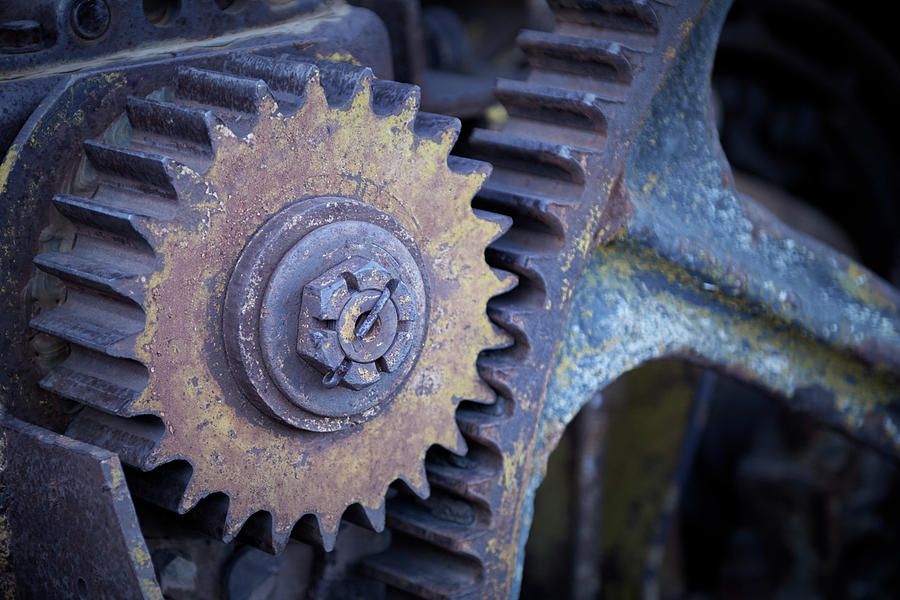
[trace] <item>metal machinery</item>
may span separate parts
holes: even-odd
[[[517,34],[529,71],[495,82],[496,119],[473,120],[493,101],[483,76],[460,74],[460,24],[436,7],[412,1],[220,0],[61,0],[0,5],[0,212],[0,333],[2,424],[0,431],[0,591],[15,598],[506,598],[518,595],[534,497],[549,455],[577,411],[619,376],[652,359],[676,357],[711,366],[782,397],[785,403],[892,457],[899,451],[900,293],[867,268],[787,226],[735,187],[711,110],[710,70],[729,2],[690,0],[550,0],[550,25]],[[517,23],[484,22],[499,32]]]

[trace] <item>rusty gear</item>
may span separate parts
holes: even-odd
[[[117,452],[124,462],[145,471],[154,484],[132,486],[150,500],[183,512],[217,491],[227,495],[227,514],[217,514],[223,539],[233,538],[252,514],[261,543],[281,549],[301,515],[315,514],[325,547],[331,546],[345,508],[358,503],[374,528],[383,527],[386,486],[399,477],[421,496],[429,491],[422,460],[433,443],[461,453],[466,448],[453,417],[459,401],[492,402],[495,393],[481,381],[474,365],[479,351],[507,344],[485,315],[487,300],[510,286],[484,263],[484,250],[508,222],[496,216],[475,215],[469,203],[489,171],[484,163],[447,156],[458,135],[458,120],[418,112],[418,88],[373,78],[371,71],[344,64],[290,62],[255,56],[235,56],[226,63],[224,72],[180,69],[172,86],[147,99],[129,98],[126,114],[98,141],[85,142],[86,158],[70,194],[55,197],[55,208],[78,227],[77,241],[71,251],[40,254],[35,264],[67,283],[67,301],[33,319],[32,327],[70,342],[71,355],[41,381],[45,388],[86,405],[66,433]],[[192,469],[180,480],[172,477],[186,461]]]

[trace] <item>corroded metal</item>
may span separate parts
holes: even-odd
[[[348,428],[373,418],[385,408],[414,365],[427,335],[428,307],[423,259],[412,235],[392,216],[351,198],[323,197],[292,204],[272,216],[247,242],[228,280],[223,317],[224,342],[233,374],[238,378],[244,393],[261,410],[287,424],[312,431],[331,431]],[[377,326],[364,335],[357,334],[357,321],[370,313],[382,291],[390,287],[395,293]],[[423,308],[422,318],[417,318],[416,305]]]
[[[529,528],[531,475],[543,469],[542,447],[551,447],[563,430],[537,431],[557,341],[581,271],[598,235],[624,217],[612,193],[631,144],[660,81],[705,6],[701,3],[601,2],[584,3],[555,2],[559,24],[553,33],[524,33],[519,40],[533,67],[525,82],[500,80],[496,92],[511,116],[503,131],[475,131],[469,141],[472,156],[492,163],[495,169],[476,199],[477,207],[513,216],[513,228],[487,250],[488,264],[512,271],[520,278],[513,292],[492,299],[488,310],[493,320],[513,335],[516,343],[508,349],[483,354],[478,363],[482,373],[498,394],[498,402],[488,409],[465,407],[456,412],[460,427],[472,448],[467,460],[450,467],[441,460],[430,466],[433,481],[470,502],[478,515],[467,528],[430,520],[407,509],[392,526],[418,539],[429,552],[440,552],[445,566],[443,574],[426,577],[427,567],[416,562],[426,553],[398,547],[414,575],[405,576],[392,557],[369,561],[374,572],[406,590],[430,598],[476,597],[505,598],[517,594],[524,542]],[[481,567],[472,577],[471,560]]]
[[[254,512],[268,512],[268,525],[260,527],[262,544],[281,550],[300,516],[315,514],[325,547],[331,547],[344,509],[360,503],[372,527],[381,528],[386,487],[400,477],[422,496],[428,492],[421,456],[432,443],[460,451],[464,445],[452,416],[459,401],[489,402],[493,397],[473,367],[478,351],[505,343],[484,314],[485,299],[507,287],[483,262],[483,248],[502,231],[499,223],[474,216],[468,201],[488,172],[481,162],[446,159],[459,127],[456,120],[417,112],[417,89],[373,78],[370,70],[325,62],[283,61],[236,54],[219,70],[183,69],[173,72],[175,87],[126,102],[131,136],[119,142],[111,128],[103,138],[83,144],[92,179],[75,182],[87,192],[55,197],[57,208],[80,228],[72,251],[39,255],[35,264],[61,278],[69,288],[66,301],[30,321],[33,328],[71,343],[71,355],[42,381],[43,387],[87,404],[67,429],[68,435],[114,449],[129,464],[146,471],[182,459],[193,468],[188,478],[171,478],[176,491],[148,485],[146,498],[183,513],[212,492],[224,492],[229,498],[221,535],[230,540]],[[389,264],[387,272],[413,294],[423,318],[402,311],[404,288],[396,287],[397,330],[408,323],[412,349],[426,344],[428,350],[364,389],[322,386],[322,375],[297,355],[303,288],[322,272],[357,256]],[[416,208],[442,197],[441,214]],[[137,415],[155,415],[160,424],[134,419]],[[375,283],[359,285],[365,296]],[[267,414],[300,428],[287,427]]]
[[[677,355],[715,365],[786,396],[789,403],[892,453],[900,446],[894,417],[900,349],[897,292],[863,268],[791,232],[734,190],[707,116],[707,73],[726,2],[640,0],[550,0],[559,23],[552,32],[524,32],[518,41],[532,68],[526,81],[500,80],[495,91],[511,117],[501,131],[475,130],[466,151],[495,167],[470,209],[469,203],[489,171],[485,164],[449,157],[459,123],[418,111],[418,91],[357,67],[370,62],[346,51],[355,36],[324,27],[360,14],[336,3],[279,33],[316,39],[316,51],[300,55],[274,42],[258,56],[209,54],[153,67],[143,82],[125,70],[47,81],[61,88],[9,153],[0,172],[7,226],[0,239],[11,262],[0,295],[11,325],[0,339],[11,366],[1,388],[22,415],[44,405],[33,385],[86,406],[74,419],[55,415],[69,435],[115,450],[125,463],[150,473],[130,478],[136,495],[182,513],[220,491],[225,500],[201,506],[217,535],[231,540],[240,530],[260,546],[279,551],[302,513],[316,515],[319,539],[330,548],[346,506],[359,503],[371,527],[387,524],[396,534],[386,552],[364,558],[362,571],[410,594],[426,598],[504,598],[516,595],[533,496],[549,453],[574,413],[603,386],[648,359]],[[83,156],[76,168],[32,182],[25,174],[39,155]],[[386,486],[400,477],[416,494],[392,493],[385,512]],[[21,311],[21,289],[33,291],[34,311]],[[71,67],[85,72],[97,67],[89,58]],[[35,373],[24,348],[38,350]],[[363,46],[385,46],[376,33]]]
[[[866,270],[790,232],[746,200],[737,200],[711,141],[705,91],[716,30],[728,3],[690,2],[557,2],[553,4],[559,24],[553,33],[524,32],[519,42],[533,66],[527,82],[499,81],[496,92],[512,117],[502,132],[476,131],[470,139],[473,156],[490,161],[496,168],[476,201],[478,206],[514,216],[514,228],[489,248],[487,261],[519,275],[518,288],[488,304],[492,318],[516,337],[514,347],[482,356],[479,365],[500,398],[490,410],[461,409],[457,415],[465,436],[485,446],[450,474],[444,464],[434,464],[432,477],[476,505],[487,506],[487,516],[450,534],[448,524],[419,522],[418,539],[451,555],[475,557],[485,580],[465,580],[464,566],[451,566],[422,594],[422,574],[404,579],[398,569],[388,573],[406,590],[436,599],[470,595],[500,598],[516,595],[534,490],[541,479],[546,459],[570,419],[600,388],[650,357],[681,356],[713,363],[792,397],[793,404],[893,453],[897,451],[896,426],[890,414],[897,383],[885,370],[895,369],[898,324],[895,292]],[[399,529],[416,531],[410,518]],[[379,566],[383,574],[391,569],[387,558]],[[564,323],[574,297],[575,309]]]
[[[3,536],[0,574],[11,568],[11,577],[0,579],[3,597],[37,598],[162,599],[162,592],[157,584],[148,550],[141,532],[119,460],[113,453],[57,434],[7,416],[0,418],[0,486],[3,495],[0,510],[0,532]]]

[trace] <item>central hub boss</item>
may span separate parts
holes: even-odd
[[[260,410],[289,425],[312,431],[335,431],[372,418],[391,402],[393,392],[403,383],[414,366],[424,344],[428,320],[428,288],[421,256],[410,234],[390,215],[358,201],[336,197],[321,197],[294,203],[268,219],[248,241],[232,272],[226,292],[223,332],[230,365],[245,394]]]

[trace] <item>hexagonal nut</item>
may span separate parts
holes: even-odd
[[[343,307],[352,295],[343,276],[342,264],[335,268],[329,270],[321,276],[304,286],[301,303],[302,313],[320,320],[334,320],[338,318]]]
[[[353,361],[343,379],[343,383],[355,390],[360,390],[373,384],[380,380],[381,374],[376,367],[374,363],[361,363]]]
[[[394,372],[403,362],[406,358],[411,348],[412,334],[409,330],[402,330],[397,332],[396,336],[393,343],[389,349],[378,359],[378,363],[383,370],[390,373]]]
[[[298,354],[319,371],[323,373],[336,369],[346,357],[341,347],[337,332],[316,326],[308,322],[304,323],[301,319],[299,330],[297,349]]]
[[[395,285],[391,295],[391,300],[396,307],[399,321],[415,321],[417,317],[417,310],[415,298],[412,292],[406,284],[398,280]]]
[[[382,291],[392,278],[391,273],[384,267],[376,261],[369,259],[361,259],[365,262],[358,263],[349,268],[344,268],[342,274],[347,280],[351,287],[354,287],[356,291],[371,290]],[[345,265],[356,259],[351,259],[340,266]]]

